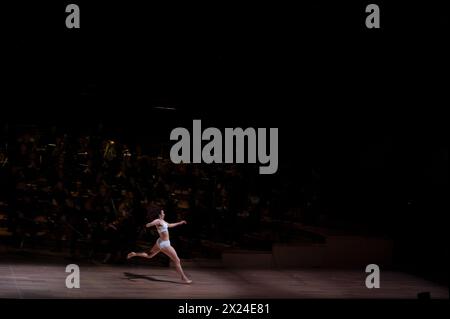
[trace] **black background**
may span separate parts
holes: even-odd
[[[81,29],[66,29],[65,24],[67,2],[15,2],[2,4],[2,90],[1,123],[11,125],[25,123],[54,123],[78,129],[95,125],[100,120],[116,130],[137,137],[168,139],[170,130],[177,126],[190,126],[193,118],[202,119],[204,125],[223,127],[249,126],[258,127],[280,127],[280,174],[291,174],[293,182],[312,168],[321,172],[321,186],[328,207],[345,220],[360,219],[408,241],[401,243],[411,259],[431,276],[436,269],[445,269],[448,262],[448,222],[448,147],[447,132],[449,32],[448,6],[441,2],[376,2],[381,7],[381,30],[365,28],[365,1],[323,1],[300,3],[254,3],[244,5],[238,2],[145,4],[141,1],[76,1],[81,10]],[[370,210],[359,211],[360,203],[373,203]],[[161,111],[154,107],[175,107],[177,111]]]

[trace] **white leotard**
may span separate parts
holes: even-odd
[[[158,225],[157,228],[158,233],[160,234],[164,232],[168,232],[168,223],[163,221],[162,220],[162,224]]]

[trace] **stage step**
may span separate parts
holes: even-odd
[[[326,263],[327,248],[326,244],[274,244],[272,250],[273,255],[274,263],[276,267],[318,267]]]
[[[309,268],[313,267],[324,268],[364,268],[369,264],[375,264],[386,267],[392,266],[393,242],[387,239],[366,237],[353,236],[329,235],[325,244],[315,243],[283,244],[279,243],[273,244],[272,251],[227,250],[222,252],[222,262],[225,267],[282,268],[288,268],[292,267]]]
[[[274,244],[272,250],[276,267],[324,267],[343,268],[364,267],[372,263],[381,266],[389,266],[392,264],[393,242],[387,239],[353,236],[337,236],[327,236],[325,244],[304,244],[296,245]]]
[[[236,267],[245,268],[249,267],[254,268],[274,268],[274,262],[272,252],[260,251],[236,250],[231,250],[229,251],[224,251],[222,254],[222,262],[225,267]]]

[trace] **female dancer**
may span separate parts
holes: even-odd
[[[144,252],[137,253],[135,252],[130,252],[126,258],[129,259],[136,256],[150,259],[156,255],[161,251],[169,257],[174,263],[177,271],[181,276],[182,280],[189,284],[193,282],[184,274],[180,261],[174,248],[170,244],[168,228],[172,228],[180,225],[187,224],[184,220],[177,223],[172,223],[170,224],[163,220],[165,216],[164,210],[161,210],[158,216],[159,218],[151,222],[146,224],[147,229],[155,225],[160,236],[155,244],[148,254]]]

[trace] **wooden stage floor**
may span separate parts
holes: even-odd
[[[231,269],[186,263],[185,272],[195,281],[190,285],[180,283],[173,268],[166,268],[149,264],[97,265],[84,263],[80,264],[81,280],[80,289],[68,289],[65,285],[66,276],[65,267],[70,261],[49,261],[33,259],[17,259],[0,256],[0,298],[146,298],[182,299],[213,298],[341,298],[397,298],[416,299],[419,292],[431,292],[431,299],[449,299],[448,288],[411,275],[390,271],[381,271],[381,289],[369,289],[365,287],[366,274],[363,270],[303,269],[268,270],[256,269]]]

